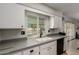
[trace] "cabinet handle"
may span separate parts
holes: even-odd
[[[35,50],[30,50],[30,54],[31,53]]]

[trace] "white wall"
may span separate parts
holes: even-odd
[[[43,4],[37,3],[24,3],[26,4],[22,4],[20,5],[25,5],[26,9],[32,11],[39,13],[45,13],[49,15],[53,15],[62,16],[62,12],[58,11],[55,10]]]
[[[18,4],[21,5],[27,10],[33,11],[39,13],[44,13],[46,15],[55,15],[62,16],[62,12],[57,11],[49,7],[42,4],[39,4],[35,3],[37,4],[29,3],[31,4],[26,4],[22,5],[24,4]],[[8,30],[4,29],[6,30],[2,30],[2,34],[0,36],[3,35],[2,38],[3,39],[7,39],[20,38],[25,37],[25,34],[23,37],[21,34],[21,30],[15,29],[6,29]],[[24,6],[25,5],[27,6]],[[0,32],[1,32],[1,31],[0,30]]]

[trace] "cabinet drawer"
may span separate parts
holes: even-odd
[[[35,48],[31,48],[27,50],[27,54],[30,55],[39,55],[39,47],[33,47]]]

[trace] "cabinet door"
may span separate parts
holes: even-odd
[[[50,42],[52,43],[48,43],[40,46],[40,54],[43,55],[56,55],[56,42]]]
[[[56,55],[57,53],[56,54],[57,49],[56,48],[56,44],[52,46],[50,46],[49,50],[49,54],[52,55]]]
[[[52,16],[50,18],[50,28],[54,28],[54,22],[55,18],[56,17]]]
[[[24,24],[25,26],[24,22],[25,18],[24,20],[24,7],[18,4],[0,4],[0,27],[1,29],[12,28],[24,28]]]
[[[62,27],[63,29],[62,24],[62,17],[56,16],[51,16],[50,19],[50,28],[59,28],[61,32],[62,30],[63,32]]]
[[[50,48],[46,45],[47,46],[43,45],[41,46],[40,47],[40,55],[49,55],[49,49],[47,48]]]
[[[27,54],[30,55],[39,55],[39,47],[33,47],[35,48],[31,48],[27,50]]]
[[[74,53],[76,50],[76,44],[75,46],[76,41],[75,40],[71,40],[69,43],[69,54],[74,54]]]
[[[27,50],[23,50],[22,53],[24,55],[29,55]]]

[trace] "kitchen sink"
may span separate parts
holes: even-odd
[[[52,38],[48,37],[45,37],[36,39],[38,41],[45,41],[52,40]]]

